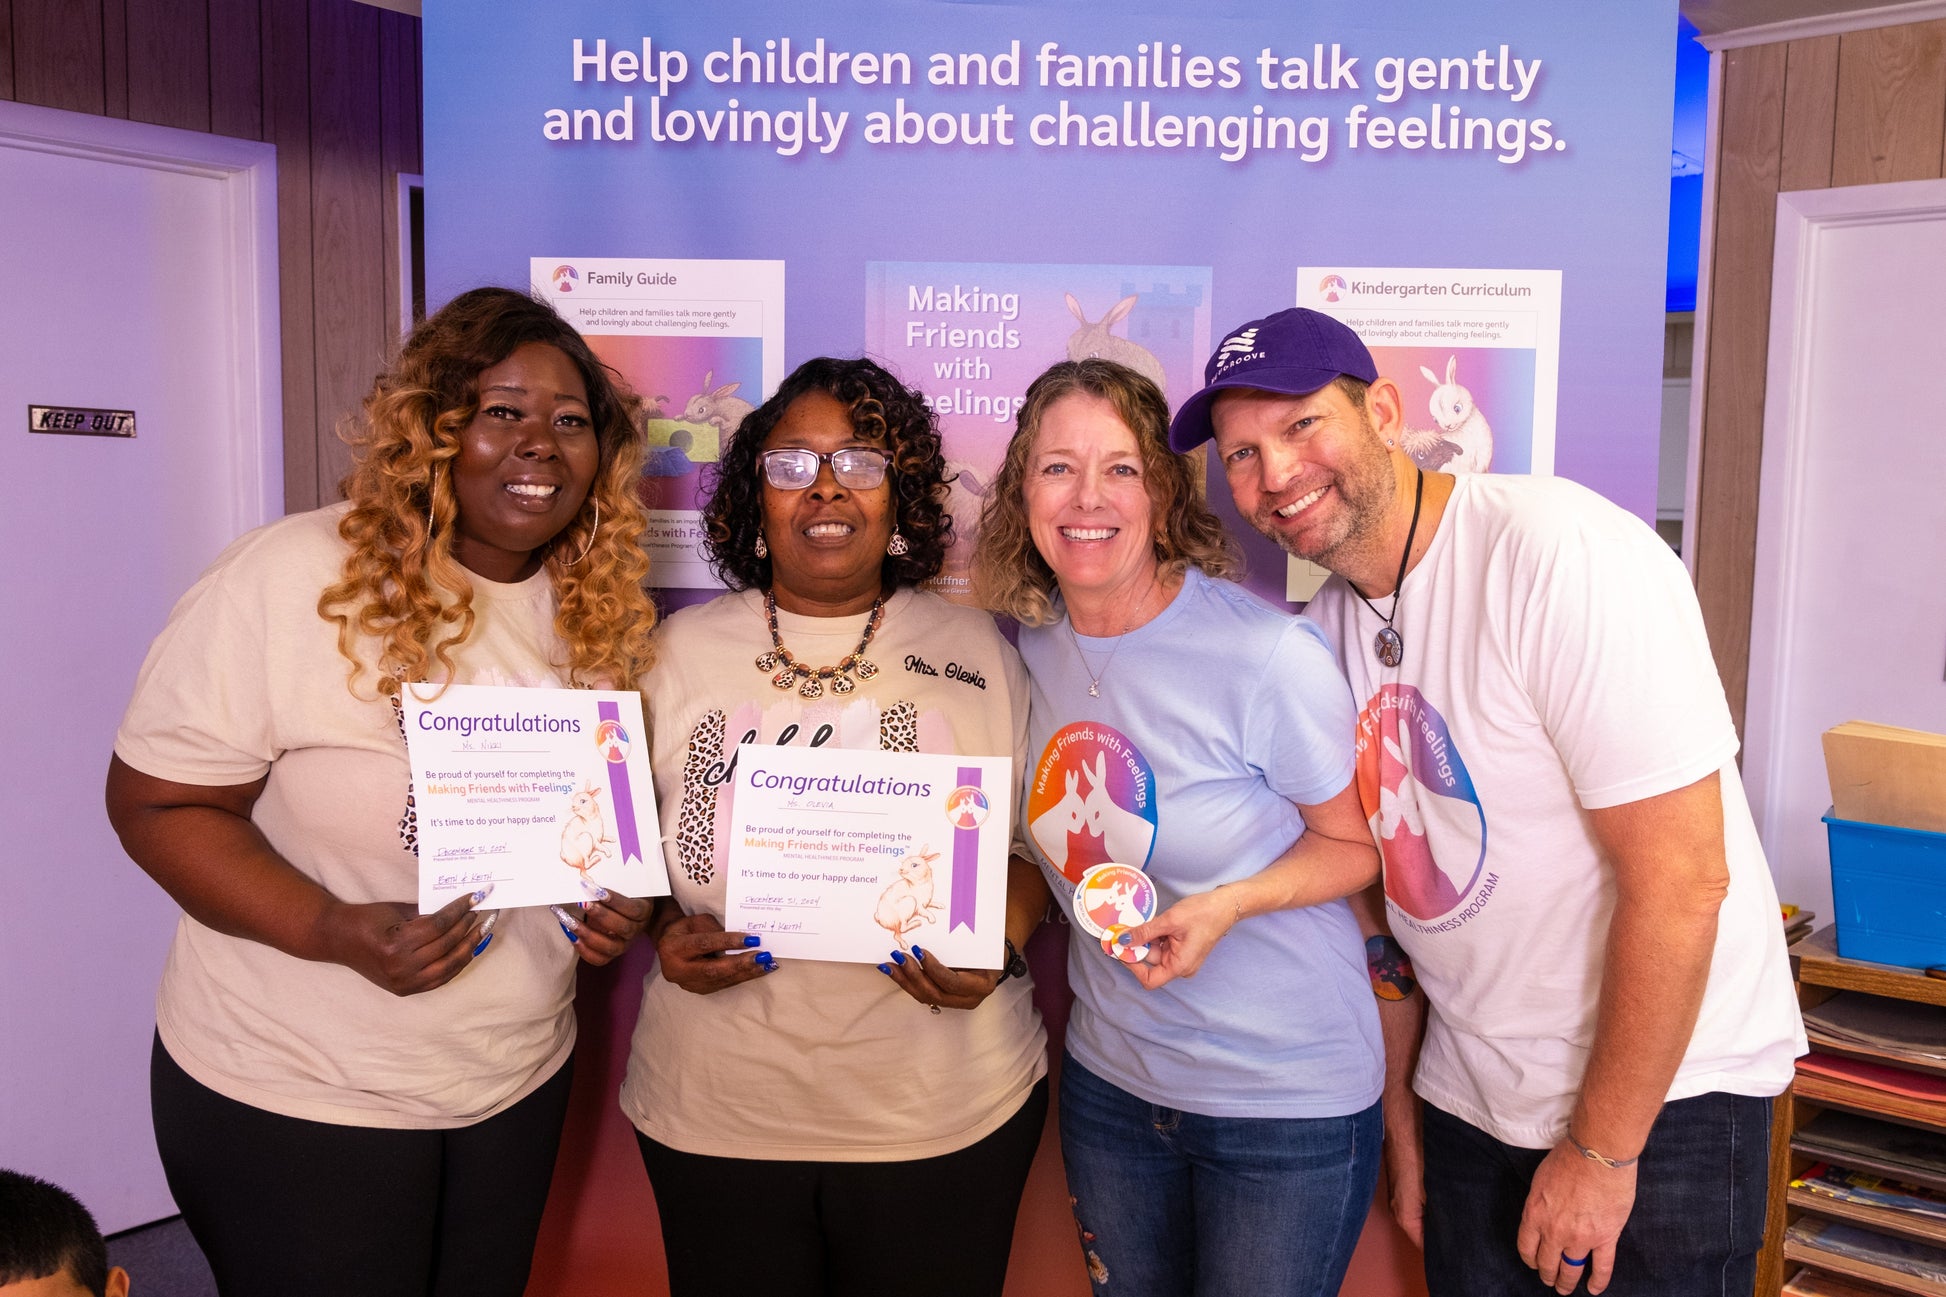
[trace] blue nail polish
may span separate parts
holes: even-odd
[[[493,938],[493,934],[489,932],[472,950],[472,956],[477,957],[489,946]]]
[[[891,968],[886,964],[877,964],[878,971],[889,976],[891,975]]]
[[[915,944],[912,948],[912,952],[915,957],[921,960],[925,959],[925,953],[922,948]]]
[[[743,947],[748,948],[756,947],[761,944],[761,938],[755,934],[747,934],[743,939]]]
[[[891,955],[892,960],[898,965],[903,966],[906,961],[904,954],[898,951],[894,951]]]
[[[1117,940],[1118,944],[1125,946],[1132,944],[1132,933],[1125,931],[1118,935]]]
[[[578,944],[579,938],[565,923],[558,924],[562,932],[571,943]]]
[[[755,957],[755,961],[759,966],[767,968],[774,964],[774,957],[769,951],[759,951]]]

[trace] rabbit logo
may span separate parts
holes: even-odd
[[[1120,363],[1147,378],[1166,394],[1166,376],[1159,360],[1148,349],[1129,339],[1112,333],[1111,327],[1129,317],[1140,299],[1135,295],[1125,296],[1105,313],[1099,321],[1089,321],[1080,303],[1072,293],[1064,294],[1067,307],[1079,325],[1066,344],[1070,361],[1099,358]]]
[[[978,786],[963,785],[954,789],[946,798],[946,815],[956,829],[977,829],[983,825],[989,814],[990,806],[987,796]]]
[[[1098,723],[1079,722],[1057,731],[1046,744],[1030,788],[1026,813],[1030,837],[1049,862],[1066,878],[1077,882],[1090,867],[1112,861],[1146,865],[1153,849],[1158,823],[1153,766],[1124,735]]]
[[[626,731],[616,720],[602,720],[596,728],[594,742],[606,761],[612,764],[621,764],[626,760],[630,747],[630,739]]]
[[[1384,889],[1389,900],[1414,919],[1433,921],[1458,909],[1480,886],[1485,870],[1487,831],[1484,810],[1446,721],[1414,686],[1392,684],[1383,686],[1361,710],[1356,740],[1356,781],[1359,797],[1382,853]]]
[[[562,831],[560,857],[564,863],[585,875],[602,862],[614,857],[614,839],[609,836],[599,800],[601,789],[591,779],[584,782],[584,786],[569,796],[569,812]]]
[[[893,935],[901,950],[909,950],[908,936],[924,923],[937,922],[936,912],[941,908],[934,900],[933,864],[940,856],[922,844],[918,852],[905,857],[897,867],[897,876],[882,890],[874,910],[874,921]]]
[[[579,276],[575,268],[568,264],[561,264],[552,273],[552,277],[558,291],[563,292],[571,292],[573,288],[573,281],[578,280]]]
[[[1326,276],[1319,282],[1318,289],[1326,303],[1337,303],[1349,290],[1349,286],[1343,277],[1334,273]]]

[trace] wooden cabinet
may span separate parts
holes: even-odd
[[[1946,1120],[1889,1113],[1886,1105],[1856,1092],[1833,1098],[1812,1080],[1802,1087],[1821,1093],[1816,1102],[1795,1087],[1780,1097],[1774,1109],[1768,1225],[1756,1283],[1756,1297],[1777,1297],[1787,1276],[1806,1266],[1855,1281],[1864,1280],[1881,1292],[1946,1297],[1946,1286],[1853,1261],[1809,1256],[1801,1246],[1784,1238],[1787,1225],[1808,1213],[1946,1247],[1946,1224],[1923,1216],[1886,1209],[1854,1206],[1789,1188],[1789,1181],[1819,1156],[1793,1150],[1792,1141],[1798,1130],[1828,1107],[1921,1129],[1946,1132]],[[1828,926],[1800,940],[1789,949],[1801,1006],[1808,1010],[1842,990],[1946,1007],[1946,981],[1927,977],[1921,971],[1846,959],[1836,954],[1835,929]],[[1875,1170],[1900,1179],[1915,1180],[1911,1172],[1870,1166],[1861,1158],[1851,1163],[1861,1170]],[[1946,1176],[1930,1187],[1946,1189]]]

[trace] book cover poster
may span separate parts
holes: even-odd
[[[933,588],[947,597],[964,600],[971,594],[968,567],[984,495],[1004,457],[1026,389],[1039,374],[1058,361],[1098,356],[1128,365],[1157,383],[1172,406],[1196,388],[1210,345],[1212,271],[1206,266],[1038,264],[874,261],[866,265],[866,352],[924,395],[939,419],[950,474],[956,541]]]
[[[639,488],[650,524],[643,540],[651,558],[650,585],[667,589],[718,588],[702,554],[700,513],[721,448],[742,418],[783,380],[784,269],[782,261],[680,260],[634,258],[533,258],[530,270],[532,287],[582,333],[597,356],[620,373],[645,402],[648,451]]]

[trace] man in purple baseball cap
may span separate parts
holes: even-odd
[[[1408,426],[1402,395],[1349,327],[1316,311],[1289,308],[1231,331],[1171,424],[1171,446],[1185,452],[1211,439],[1240,515],[1284,549],[1334,572],[1305,611],[1327,631],[1360,709],[1355,781],[1383,857],[1384,912],[1396,934],[1367,942],[1388,1046],[1386,1157],[1394,1212],[1425,1253],[1433,1296],[1540,1290],[1671,1297],[1748,1291],[1763,1233],[1771,1104],[1806,1046],[1788,972],[1774,891],[1734,761],[1738,742],[1686,570],[1650,528],[1591,491],[1562,479],[1427,470],[1404,452],[1436,438]]]

